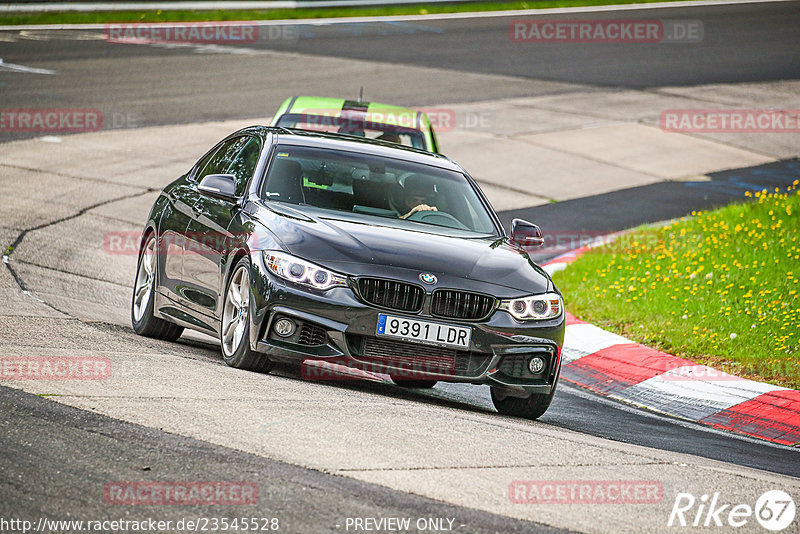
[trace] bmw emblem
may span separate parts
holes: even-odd
[[[428,284],[433,284],[437,282],[437,278],[435,275],[428,273],[420,273],[419,278],[423,283]]]

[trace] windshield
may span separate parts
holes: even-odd
[[[414,128],[400,126],[365,120],[357,117],[339,117],[323,114],[302,113],[304,114],[285,114],[279,119],[277,126],[329,133],[339,133],[387,141],[422,149],[429,149],[425,145],[425,140],[421,131]]]
[[[492,218],[476,192],[463,174],[441,168],[395,159],[337,150],[282,145],[278,145],[276,153],[259,193],[263,199],[319,208],[332,214],[357,214],[359,219],[393,219],[393,224],[431,231],[448,229],[484,235],[496,235],[496,230]]]

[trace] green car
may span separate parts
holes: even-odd
[[[377,103],[323,97],[295,96],[284,101],[269,125],[274,126],[323,132],[332,132],[360,137],[373,138],[413,147],[435,153],[439,153],[439,146],[429,118],[424,112],[408,108]]]

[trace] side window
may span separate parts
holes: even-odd
[[[218,150],[218,146],[208,153],[200,160],[196,164],[193,170],[196,169],[192,177],[193,180],[198,181],[204,176],[203,172],[204,168],[208,165],[208,163],[214,156]]]
[[[208,161],[204,167],[197,173],[196,179],[199,183],[205,176],[212,174],[224,174],[231,165],[233,161],[241,150],[245,143],[251,139],[250,137],[240,137],[225,142],[214,154]]]
[[[251,137],[246,137],[244,146],[232,162],[225,172],[234,175],[236,186],[236,196],[242,196],[245,194],[248,182],[253,175],[261,152],[261,143],[257,138]]]

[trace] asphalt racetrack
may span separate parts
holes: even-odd
[[[728,502],[753,504],[763,490],[781,489],[800,499],[799,450],[719,431],[608,400],[563,382],[548,412],[535,423],[496,415],[485,387],[440,384],[431,391],[403,390],[384,382],[315,383],[302,380],[297,369],[282,366],[269,376],[227,369],[213,339],[191,333],[172,345],[137,337],[126,320],[136,256],[108,256],[98,243],[107,230],[137,231],[158,191],[238,123],[264,122],[287,96],[305,94],[356,97],[362,85],[366,99],[412,106],[456,110],[456,117],[487,118],[491,137],[472,124],[441,134],[444,150],[475,173],[507,224],[516,216],[565,232],[605,233],[676,217],[741,198],[745,190],[786,185],[798,176],[798,136],[687,136],[721,158],[739,158],[729,167],[672,177],[631,165],[622,184],[608,162],[582,151],[581,136],[590,128],[634,129],[657,123],[661,108],[729,105],[797,108],[800,67],[800,2],[757,3],[545,16],[552,19],[651,19],[701,22],[704,38],[694,43],[610,44],[520,44],[509,40],[509,23],[524,16],[299,24],[288,31],[261,30],[262,40],[243,44],[121,44],[107,42],[102,29],[0,29],[0,105],[1,109],[73,108],[102,110],[103,131],[40,140],[42,132],[0,130],[0,231],[3,247],[14,245],[0,276],[0,292],[9,304],[0,315],[0,345],[5,355],[108,354],[116,372],[109,384],[63,384],[4,381],[0,388],[0,518],[104,519],[120,516],[169,518],[241,515],[242,507],[113,507],[103,500],[103,486],[119,480],[249,480],[258,484],[260,499],[245,515],[279,517],[285,532],[346,532],[348,517],[451,517],[456,532],[664,532],[676,493],[723,493]],[[508,485],[515,480],[597,480],[661,480],[665,498],[654,505],[516,505],[508,500]],[[565,181],[506,178],[514,159],[526,162],[560,143],[565,155],[597,163],[597,174],[565,170]],[[526,112],[564,126],[519,123]],[[541,132],[548,136],[523,147],[521,138]],[[493,147],[509,147],[502,162]],[[664,157],[692,159],[677,151]],[[517,122],[503,114],[513,108]],[[623,139],[637,141],[635,129]]]

